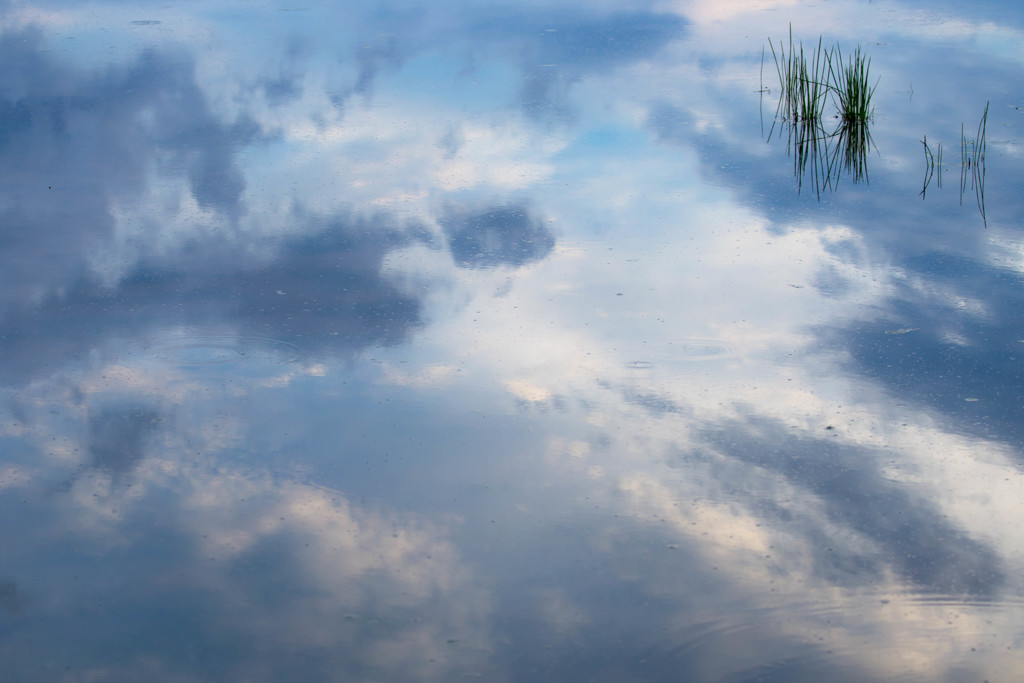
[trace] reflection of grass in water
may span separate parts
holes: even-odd
[[[987,117],[990,103],[988,101],[979,124],[977,134],[973,140],[966,139],[963,128],[963,123],[961,129],[961,141],[962,163],[967,168],[977,168],[984,164],[986,143],[987,123]]]
[[[839,68],[834,72],[830,71],[830,86],[838,103],[840,125],[836,133],[839,139],[837,149],[842,151],[843,167],[851,173],[855,183],[867,179],[867,156],[873,144],[868,124],[873,116],[872,98],[876,86],[870,85],[869,75],[870,59],[865,58],[859,46],[848,62],[843,62],[841,50],[837,44],[835,52]]]
[[[835,134],[838,139],[833,158],[829,168],[835,169],[834,182],[838,182],[840,168],[835,162],[840,153],[842,157],[842,169],[850,173],[855,183],[868,180],[867,157],[874,144],[867,120],[855,120],[849,121],[843,118]]]
[[[984,198],[984,185],[986,169],[985,163],[987,128],[987,117],[990,103],[988,101],[979,124],[977,134],[973,140],[968,140],[964,133],[962,123],[961,132],[961,187],[960,200],[962,204],[967,187],[967,172],[970,171],[970,185],[976,196],[976,201],[985,226],[987,228],[987,221]]]
[[[922,199],[926,197],[926,192],[933,178],[936,177],[936,183],[938,188],[942,188],[942,142],[938,143],[937,147],[934,153],[927,142],[927,136],[925,135],[922,140],[924,150],[926,167],[925,172],[925,176],[921,193]]]
[[[787,146],[787,153],[792,155],[794,163],[794,174],[798,181],[798,192],[802,190],[803,180],[809,169],[812,186],[819,197],[822,188],[830,185],[828,142],[828,137],[818,120],[803,119],[784,125],[788,133]]]
[[[788,130],[787,153],[793,154],[795,175],[800,189],[808,171],[818,197],[823,188],[834,189],[844,171],[850,173],[854,182],[867,181],[867,156],[874,143],[869,128],[873,113],[872,98],[875,88],[869,81],[870,60],[863,55],[859,47],[849,61],[844,62],[840,47],[824,48],[821,36],[814,51],[805,52],[801,42],[794,46],[791,26],[787,51],[780,42],[778,51],[769,37],[769,41],[779,79],[780,95],[775,121]],[[837,127],[828,131],[824,124],[824,106],[830,95],[836,107]]]
[[[969,187],[975,194],[976,202],[986,227],[987,221],[984,192],[986,169],[985,161],[987,141],[987,119],[990,103],[987,102],[974,139],[968,139],[962,123],[960,145],[961,158],[960,171],[960,205]],[[938,188],[942,187],[942,145],[939,143],[934,154],[925,135],[922,141],[925,155],[925,175],[921,195],[923,199],[934,176]]]
[[[792,154],[798,190],[802,189],[804,176],[808,174],[819,199],[822,188],[835,190],[842,173],[850,173],[854,183],[868,180],[867,157],[874,144],[869,127],[874,113],[872,101],[878,82],[872,84],[869,77],[870,61],[858,47],[851,57],[845,61],[839,44],[831,49],[824,47],[821,36],[814,51],[805,51],[801,42],[794,45],[791,25],[787,47],[780,42],[777,48],[769,37],[769,42],[779,80],[780,92],[775,120],[768,136],[769,142],[778,123],[788,131],[787,154]],[[987,228],[984,192],[987,119],[990,103],[986,103],[975,137],[969,140],[961,127],[961,204],[969,186],[975,194],[978,207]],[[942,183],[942,144],[933,152],[925,137],[922,141],[925,155],[925,177],[921,193],[922,199],[934,177],[939,188]],[[836,108],[836,127],[828,131],[823,122],[824,104],[830,97]],[[764,52],[762,48],[762,95],[766,90],[763,84]]]
[[[820,122],[805,120],[781,124],[787,132],[787,153],[792,155],[794,163],[794,175],[798,181],[798,191],[802,190],[804,177],[809,176],[813,188],[818,198],[824,189],[835,190],[844,173],[849,173],[855,183],[868,181],[867,156],[874,143],[867,125],[842,121],[834,131],[828,133]]]

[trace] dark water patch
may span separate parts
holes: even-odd
[[[20,615],[24,607],[25,601],[16,581],[6,578],[0,578],[0,612],[9,617],[16,617]]]
[[[555,239],[546,225],[525,203],[485,207],[479,209],[449,206],[439,221],[448,239],[450,251],[457,265],[466,268],[491,268],[503,265],[519,267],[546,257],[555,246]]]

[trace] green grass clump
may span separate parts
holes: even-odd
[[[781,42],[777,50],[769,37],[769,43],[775,63],[780,85],[780,100],[777,113],[782,120],[788,122],[821,120],[825,102],[831,94],[841,120],[849,124],[869,122],[874,113],[872,99],[877,83],[872,85],[869,78],[870,60],[862,52],[860,46],[846,63],[838,45],[831,49],[824,47],[821,36],[815,49],[805,52],[802,42],[794,45],[790,26],[788,52]]]
[[[877,83],[872,87],[869,79],[870,59],[865,58],[859,46],[848,62],[843,62],[841,50],[837,44],[834,55],[839,65],[835,72],[831,70],[831,54],[830,59],[829,87],[836,99],[839,116],[844,123],[849,125],[866,123],[873,117],[874,111],[871,102]]]
[[[817,121],[821,119],[824,104],[828,91],[827,74],[830,68],[830,52],[824,48],[820,37],[816,50],[805,53],[802,43],[794,47],[791,28],[790,26],[789,51],[780,43],[778,52],[769,37],[769,41],[779,78],[781,95],[778,112],[784,120],[793,122],[804,121]]]
[[[874,144],[868,127],[875,113],[872,101],[877,82],[873,86],[869,78],[870,62],[859,47],[848,61],[844,61],[840,46],[826,48],[820,36],[815,49],[805,51],[802,43],[794,44],[790,25],[788,48],[780,42],[778,46],[769,38],[769,43],[775,63],[780,85],[779,102],[776,112],[776,121],[789,131],[788,149],[793,155],[796,174],[802,187],[803,174],[810,172],[816,193],[823,188],[834,188],[844,171],[852,175],[854,182],[867,181],[867,156]],[[826,105],[830,100],[835,106],[835,115],[830,118],[825,116]],[[834,120],[836,124],[826,127],[825,120]],[[764,55],[762,51],[762,74]]]

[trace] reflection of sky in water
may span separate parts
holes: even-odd
[[[447,680],[471,674],[489,680],[1018,680],[1021,582],[1021,243],[1019,231],[1021,17],[1012,2],[973,8],[917,3],[592,2],[552,9],[544,3],[263,7],[0,3],[0,335],[0,520],[0,668],[15,680]],[[794,35],[865,46],[878,77],[869,185],[841,182],[835,192],[799,194],[784,144],[766,143],[759,114],[761,45],[793,24]],[[989,101],[985,228],[972,195],[959,200],[959,130],[974,126]],[[944,184],[922,199],[922,135],[945,145]]]

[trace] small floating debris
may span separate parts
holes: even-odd
[[[915,331],[919,330],[919,328],[901,328],[901,329],[889,331],[886,331],[885,334],[890,335],[900,335],[909,333]]]
[[[968,398],[964,398],[965,402],[978,402],[979,400],[978,398],[970,397]]]
[[[711,340],[685,340],[672,344],[672,355],[679,360],[695,361],[720,359],[734,355],[733,350],[725,344]]]

